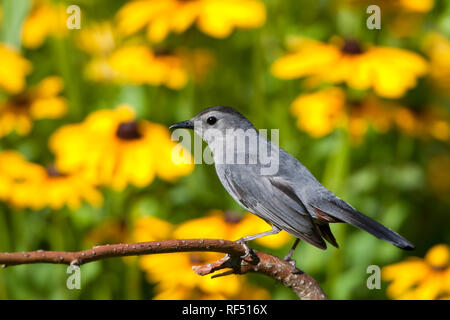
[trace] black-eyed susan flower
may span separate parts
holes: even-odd
[[[249,213],[241,216],[233,212],[223,212],[219,210],[212,210],[207,216],[190,220],[180,225],[174,233],[176,238],[190,237],[205,238],[214,238],[232,240],[237,240],[248,235],[260,233],[268,230],[270,227],[265,221]],[[272,248],[279,248],[286,244],[291,238],[288,233],[283,231],[278,234],[256,239],[255,241],[265,246]]]
[[[0,102],[0,138],[14,131],[21,135],[28,134],[32,128],[33,120],[44,119],[54,119],[62,117],[67,112],[67,103],[65,99],[59,95],[64,87],[61,78],[54,76],[50,76],[43,79],[40,83],[35,86],[11,96]]]
[[[85,70],[86,76],[92,80],[102,82],[110,82],[129,83],[137,85],[145,84],[154,85],[164,85],[173,89],[180,89],[185,86],[188,80],[188,63],[178,53],[160,50],[156,51],[145,45],[141,44],[122,44],[115,29],[110,22],[104,22],[91,25],[81,32],[78,38],[78,43],[79,47],[90,54],[92,58],[88,63]]]
[[[26,75],[30,73],[32,67],[30,62],[21,56],[19,52],[15,49],[7,45],[0,43],[0,89],[7,91],[9,93],[15,94],[18,93],[24,89],[26,84],[26,80],[25,79]]]
[[[13,184],[18,181],[22,181],[28,177],[34,175],[35,168],[29,165],[22,155],[15,151],[7,150],[0,152],[0,200],[5,201],[9,199],[11,194],[13,191]]]
[[[429,74],[434,86],[441,89],[442,92],[448,94],[450,87],[450,41],[443,36],[439,34],[435,33],[430,33],[426,38],[424,42],[424,49],[428,56],[430,60],[430,72]]]
[[[393,4],[401,8],[406,11],[418,13],[424,13],[428,12],[433,8],[434,4],[434,0],[395,0]],[[388,2],[390,1],[386,1],[384,2]]]
[[[402,299],[423,300],[437,299],[450,295],[450,250],[448,246],[444,244],[438,244],[431,248],[427,253],[424,259],[413,257],[406,260],[383,268],[382,273],[383,279],[391,282],[387,289],[387,294],[394,299]]]
[[[24,23],[22,33],[22,42],[25,47],[30,48],[36,48],[42,45],[45,40],[48,36],[64,36],[68,31],[66,23],[68,15],[66,13],[66,6],[62,3],[55,3],[44,0],[33,0],[33,6]]]
[[[93,112],[82,123],[64,126],[56,131],[50,139],[50,147],[56,156],[56,167],[65,172],[81,171],[90,181],[119,190],[130,184],[140,187],[150,184],[156,176],[171,182],[181,176],[188,175],[193,169],[193,162],[189,153],[185,150],[179,154],[172,155],[172,151],[176,144],[170,137],[168,129],[161,125],[147,121],[136,121],[133,109],[128,106],[120,106],[114,110],[101,110]],[[175,162],[172,156],[178,157]]]
[[[346,112],[345,109],[345,104],[346,98],[345,93],[342,89],[332,87],[312,93],[311,93],[298,96],[291,105],[292,114],[297,118],[297,126],[302,130],[306,132],[313,137],[318,138],[325,136],[335,130],[339,126],[344,124]]]
[[[188,80],[188,74],[186,66],[182,58],[174,54],[170,53],[153,51],[149,47],[141,45],[126,46],[119,48],[112,53],[108,60],[108,63],[116,74],[118,79],[121,81],[137,84],[164,85],[172,89],[179,89],[184,87]]]
[[[21,154],[14,151],[2,151],[0,154],[0,179],[2,187],[0,189],[0,199],[17,208],[30,208],[34,210],[38,210],[47,207],[54,209],[59,209],[67,205],[71,209],[75,210],[85,201],[92,205],[100,205],[103,199],[101,193],[90,183],[83,176],[76,174],[65,174],[60,172],[52,165],[46,168],[40,165],[27,161]]]
[[[77,34],[76,42],[79,48],[86,52],[92,57],[85,67],[85,73],[88,78],[94,81],[103,82],[109,82],[113,81],[118,77],[118,73],[114,71],[108,62],[108,58],[115,49],[117,48],[119,40],[114,27],[110,21],[105,21],[101,22],[91,23],[80,30]]]
[[[370,127],[377,133],[382,134],[387,132],[395,126],[395,119],[399,119],[399,111],[401,107],[397,104],[381,100],[373,96],[368,96],[362,100],[351,102],[347,101],[348,118],[347,121],[347,128],[354,142],[361,142]],[[407,123],[407,118],[404,123],[404,127],[398,127],[401,129],[408,127],[411,123]],[[411,128],[413,131],[404,130],[405,133],[410,134],[416,129]],[[406,108],[401,108],[405,110],[410,110]]]
[[[419,111],[413,111],[405,107],[400,107],[394,110],[394,121],[398,128],[399,128],[405,133],[412,136],[424,139],[432,138],[443,141],[450,141],[450,118],[447,110],[440,106],[432,105],[426,107],[425,110]]]
[[[365,90],[372,88],[378,95],[388,98],[399,98],[408,90],[415,86],[418,78],[427,72],[428,64],[420,55],[404,49],[378,46],[365,47],[355,40],[343,40],[335,37],[331,43],[324,43],[308,39],[298,39],[293,46],[293,51],[275,61],[271,69],[275,76],[282,79],[291,79],[305,77],[310,77],[318,82],[345,83],[354,89]]]
[[[176,52],[179,57],[183,60],[184,65],[188,68],[189,72],[193,79],[197,83],[202,83],[206,78],[211,69],[215,68],[216,60],[213,54],[207,49],[201,49],[188,50],[184,48],[179,48]]]
[[[99,22],[91,23],[83,27],[77,34],[76,42],[79,47],[84,51],[94,56],[104,56],[109,54],[116,48],[118,40],[114,27],[110,21],[103,21]]]
[[[247,282],[245,277],[230,276],[213,279],[209,277],[201,277],[192,271],[192,266],[213,262],[223,257],[223,254],[210,252],[189,252],[185,253],[162,254],[140,257],[140,267],[146,272],[148,281],[157,283],[155,299],[258,299],[266,299],[270,296],[266,290],[252,286]],[[216,212],[210,216],[189,221],[178,226],[174,226],[166,221],[153,217],[144,217],[137,220],[134,235],[136,241],[142,241],[195,238],[213,236],[212,228],[216,231],[215,236],[228,234],[235,237],[235,230],[241,220],[234,216],[232,218],[231,227],[225,223],[221,223],[218,219],[224,220],[223,214]],[[253,295],[248,292],[244,295],[243,288],[248,286],[252,289]],[[254,225],[251,221],[245,228],[254,229]]]
[[[394,102],[382,100],[372,95],[367,96],[359,100],[350,101],[342,88],[331,87],[311,93],[300,94],[291,105],[292,114],[297,118],[297,125],[299,129],[306,132],[311,136],[317,138],[323,137],[338,128],[344,128],[348,131],[354,143],[360,143],[370,128],[378,133],[383,134],[394,128],[407,135],[419,138],[431,138],[446,141],[450,140],[450,129],[448,112],[442,107],[431,106],[420,112],[413,111],[413,110]]]
[[[359,142],[364,136],[373,120],[380,122],[379,118],[372,119],[373,111],[373,106],[370,99],[367,99],[358,103],[350,104],[347,100],[346,92],[342,89],[337,87],[330,87],[318,91],[299,95],[294,101],[291,106],[291,112],[297,119],[297,125],[299,129],[306,132],[311,136],[315,138],[320,138],[329,134],[339,127],[344,128],[348,130],[354,142]],[[383,112],[377,112],[376,115],[382,115],[383,120],[385,118]]]
[[[175,226],[169,222],[165,220],[150,216],[142,217],[137,220],[134,225],[133,234],[133,239],[138,242],[165,240],[169,239],[172,235]]]
[[[149,39],[155,42],[161,42],[170,32],[182,33],[195,23],[202,32],[213,37],[220,38],[228,37],[235,28],[255,28],[264,25],[266,14],[264,4],[258,0],[191,0],[187,1],[183,0],[168,0],[164,1],[154,0],[136,0],[128,3],[121,8],[117,15],[119,31],[126,36],[135,33],[146,27],[146,32]]]
[[[201,252],[197,253],[161,254],[140,258],[140,267],[145,271],[150,282],[157,283],[157,293],[164,294],[168,300],[167,294],[178,288],[186,288],[183,293],[185,300],[197,290],[207,294],[219,294],[229,296],[238,294],[240,289],[243,284],[243,279],[236,276],[222,277],[215,279],[208,277],[202,277],[193,272],[192,267],[196,265],[206,264],[217,260],[223,257],[223,254],[207,252]],[[160,298],[157,294],[155,300]]]
[[[424,13],[428,12],[433,8],[434,4],[434,0],[398,0],[393,2],[402,8],[407,11],[420,13]]]
[[[142,269],[146,271],[149,282],[157,282],[158,286],[157,290],[161,296],[167,299],[182,298],[186,298],[192,295],[193,291],[198,290],[208,294],[217,293],[230,295],[238,293],[240,286],[240,281],[237,277],[219,278],[215,281],[207,277],[200,277],[192,271],[192,266],[215,261],[221,258],[223,255],[219,253],[206,252],[190,253],[162,254],[140,257],[140,265]],[[137,221],[136,226],[136,232],[135,236],[137,241],[150,241],[170,239],[178,236],[181,238],[188,238],[193,237],[179,231],[175,236],[173,232],[177,228],[169,223],[160,219],[153,217],[145,217]],[[157,294],[156,299],[161,298]],[[184,288],[178,291],[177,288]]]
[[[85,73],[88,78],[94,81],[103,82],[129,83],[137,85],[146,84],[158,86],[164,85],[172,89],[180,89],[184,87],[191,76],[197,81],[202,81],[214,62],[212,54],[204,49],[189,50],[184,48],[179,48],[175,50],[168,50],[161,48],[154,49],[133,40],[125,42],[111,23],[107,22],[93,23],[80,31],[77,42],[79,47],[91,55],[91,59],[85,67]]]

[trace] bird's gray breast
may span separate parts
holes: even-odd
[[[251,211],[252,204],[249,203],[250,200],[248,196],[246,196],[246,179],[251,179],[252,175],[247,174],[249,170],[254,169],[242,164],[219,164],[215,164],[216,171],[220,181],[226,190],[233,198],[236,201],[243,207],[248,210]],[[255,165],[248,165],[253,166]]]

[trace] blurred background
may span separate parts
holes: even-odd
[[[300,160],[325,186],[369,216],[399,232],[417,246],[415,251],[405,252],[347,224],[331,225],[341,249],[330,246],[325,252],[302,242],[294,254],[298,267],[313,276],[331,299],[445,299],[450,297],[449,245],[450,241],[450,135],[449,118],[450,60],[450,2],[443,0],[348,1],[276,0],[174,0],[98,1],[3,0],[0,7],[0,252],[39,250],[76,251],[107,243],[202,237],[235,239],[270,229],[263,221],[243,211],[223,189],[211,164],[175,164],[170,156],[177,141],[171,141],[168,125],[191,118],[204,108],[217,105],[233,106],[247,116],[257,128],[280,129],[280,146]],[[184,253],[110,259],[81,266],[81,290],[66,289],[66,265],[33,265],[9,267],[0,270],[0,299],[296,299],[293,292],[263,275],[231,276],[212,279],[195,275],[190,266],[221,258],[217,253]],[[283,233],[252,242],[250,246],[283,257],[295,239]],[[368,290],[366,283],[368,265],[381,266],[381,289]],[[365,21],[377,12],[366,13],[367,6],[377,4],[381,10],[380,29],[369,29]]]

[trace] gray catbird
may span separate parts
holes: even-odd
[[[268,222],[272,226],[272,230],[258,234],[245,237],[239,240],[245,246],[247,255],[249,250],[245,242],[264,236],[274,234],[284,230],[297,238],[285,259],[290,259],[300,239],[322,249],[327,249],[324,239],[334,246],[339,247],[329,227],[329,223],[345,222],[364,230],[402,249],[410,250],[414,249],[413,244],[395,232],[359,212],[328,190],[298,161],[285,151],[258,133],[249,120],[233,108],[220,106],[206,109],[190,120],[174,124],[169,128],[190,128],[207,142],[213,156],[217,175],[227,191],[242,207]]]

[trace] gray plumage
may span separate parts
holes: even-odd
[[[326,249],[325,240],[337,247],[337,243],[329,227],[329,223],[345,222],[364,230],[379,238],[387,241],[400,248],[409,250],[415,248],[410,242],[395,232],[361,213],[327,189],[297,160],[285,151],[257,133],[250,121],[233,108],[225,107],[214,107],[206,109],[190,120],[172,126],[171,128],[191,128],[207,142],[214,156],[216,171],[221,182],[230,195],[243,207],[272,225],[273,229],[264,233],[243,238],[244,242],[266,235],[273,234],[282,230],[319,248]],[[255,132],[253,138],[257,138],[258,146],[253,152],[248,150],[252,143],[246,140],[246,147],[245,151],[235,146],[233,150],[227,150],[223,148],[224,140],[217,138],[217,134],[209,134],[208,129],[213,129],[225,134],[227,130],[240,129]],[[275,152],[274,160],[279,161],[278,169],[274,174],[262,175],[261,170],[267,163],[255,162],[250,161],[257,159],[261,149],[260,145]],[[243,156],[247,162],[230,164],[223,161],[223,150],[227,152],[233,151],[236,157]]]

